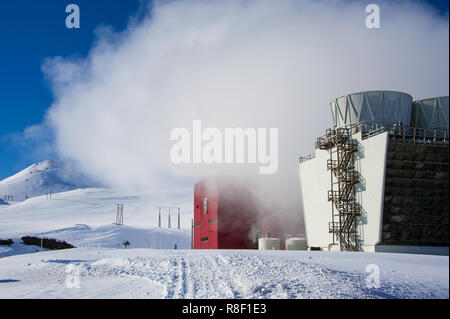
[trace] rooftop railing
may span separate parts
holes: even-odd
[[[389,133],[389,138],[394,142],[412,143],[421,144],[447,145],[449,144],[448,137],[448,130],[445,128],[420,128],[414,127],[404,126],[397,124],[390,126],[380,126],[375,128],[362,124],[362,139],[366,139],[370,137],[375,136],[382,133],[387,132]]]
[[[302,157],[299,158],[299,162],[302,163],[311,159],[315,158],[315,153],[313,153],[306,156]]]
[[[318,149],[327,149],[334,144],[333,139],[338,138],[341,136],[350,136],[360,132],[363,140],[381,134],[387,131],[392,142],[403,143],[428,144],[449,146],[448,129],[444,128],[421,128],[404,126],[399,123],[391,125],[385,125],[378,123],[360,123],[358,124],[353,124],[346,127],[335,128],[326,130],[326,134],[316,139],[315,148]],[[300,164],[311,159],[315,158],[315,153],[299,158]]]

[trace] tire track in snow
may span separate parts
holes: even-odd
[[[220,254],[214,259],[215,264],[218,265],[218,268],[222,268],[227,269],[226,273],[228,274],[229,278],[229,287],[232,292],[233,296],[234,299],[241,298],[242,298],[243,294],[243,290],[242,282],[244,281],[242,276],[236,272],[231,264],[229,256],[228,258]]]
[[[173,272],[177,270],[178,270],[178,261],[175,259],[171,261],[170,266],[168,270],[171,272],[169,281],[165,284],[167,292],[165,297],[166,299],[170,299],[174,298],[176,287],[176,285],[178,281],[179,276],[178,272],[172,273]]]
[[[189,258],[185,258],[183,259],[184,265],[184,277],[185,289],[185,293],[184,298],[193,298],[193,286],[192,281],[193,283],[192,268],[192,262]]]
[[[190,270],[190,266],[185,257],[176,257],[171,261],[170,266],[170,272],[169,281],[165,284],[166,288],[166,296],[163,298],[170,299],[184,299],[192,295],[190,281],[191,281]]]
[[[234,272],[231,272],[230,268],[225,264],[223,262],[219,257],[220,256],[209,256],[209,261],[214,269],[215,281],[216,284],[214,286],[215,289],[220,291],[218,296],[226,296],[226,298],[240,298],[240,293],[233,284]]]
[[[217,289],[216,290],[217,276],[217,270],[213,266],[210,261],[210,257],[201,256],[196,262],[196,267],[197,271],[192,274],[193,288],[192,286],[193,298],[203,298],[203,299],[216,297]]]
[[[202,299],[215,298],[236,298],[234,297],[240,294],[228,283],[231,281],[232,276],[227,268],[224,268],[222,264],[218,260],[216,256],[201,256],[201,255],[194,258],[192,265],[195,265],[195,272],[192,272],[191,264],[188,260],[184,260],[184,264],[181,268],[182,272],[181,278],[185,278],[177,285],[180,288],[178,296],[185,298],[198,298]]]
[[[187,293],[187,282],[186,267],[187,269],[185,258],[182,257],[178,262],[177,275],[177,287],[175,297],[181,299],[186,297]]]

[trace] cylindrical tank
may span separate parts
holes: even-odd
[[[285,238],[289,235],[293,237],[297,234],[301,234],[300,218],[283,214],[276,213],[271,215],[264,217],[261,222],[261,234],[265,235],[270,234],[265,237],[271,237],[280,238],[280,249],[285,249]]]
[[[280,250],[280,239],[278,238],[259,238],[258,243],[258,249],[261,250]]]
[[[441,96],[443,97],[438,97],[414,101],[412,104],[411,126],[418,128],[427,128],[434,129],[436,128],[449,129],[449,96]]]
[[[335,99],[330,102],[334,125],[337,127],[342,127],[353,124],[365,123],[370,126],[390,126],[401,121],[404,126],[410,126],[412,100],[412,96],[406,93],[394,91],[365,91],[361,92],[348,94]]]
[[[297,237],[294,237],[286,239],[286,250],[307,250],[307,248],[306,239]]]

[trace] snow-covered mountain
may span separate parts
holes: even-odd
[[[13,201],[22,201],[28,198],[48,194],[51,190],[51,193],[57,193],[82,188],[94,187],[98,186],[89,178],[63,162],[50,160],[32,165],[18,173],[10,177],[0,181],[0,199],[7,201],[9,200],[4,196],[13,196]]]

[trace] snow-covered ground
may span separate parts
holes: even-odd
[[[291,251],[218,250],[212,251],[190,250],[190,229],[193,205],[193,189],[181,189],[149,194],[135,194],[100,188],[86,188],[53,194],[50,200],[45,194],[22,201],[9,201],[0,203],[0,239],[14,239],[12,247],[0,246],[0,298],[449,298],[449,258],[445,256],[369,253],[346,253]],[[68,242],[78,248],[58,251],[40,251],[39,247],[21,245],[21,236],[42,236],[52,238]],[[35,171],[35,178],[24,178],[29,173],[24,173],[9,179],[3,185],[14,185],[18,190],[36,186],[36,194],[44,192],[49,178],[54,180],[53,175]],[[181,207],[181,229],[177,230],[177,212],[172,210],[170,230],[168,226],[168,210],[162,210],[161,228],[158,227],[158,207]],[[124,225],[115,225],[116,204],[124,204]],[[378,277],[379,270],[380,287],[368,287],[366,281]],[[122,244],[127,240],[130,244],[126,249]]]
[[[181,250],[78,248],[61,251],[54,251],[0,258],[0,298],[284,298],[449,298],[449,257],[399,254],[311,252],[301,251],[267,251]],[[366,280],[371,274],[365,272],[369,264],[376,265],[380,271],[380,287],[367,286]]]
[[[190,247],[190,229],[193,205],[192,200],[192,190],[184,189],[161,193],[148,196],[122,193],[113,190],[95,188],[97,189],[80,189],[72,191],[54,194],[49,201],[46,196],[35,197],[19,203],[13,202],[8,205],[0,205],[0,239],[12,239],[16,243],[10,247],[0,245],[0,257],[36,251],[36,247],[25,247],[19,243],[22,236],[33,236],[63,240],[77,247],[99,247],[120,248],[125,240],[130,243],[129,248],[153,248],[166,249],[173,248],[176,243],[177,248],[185,249]],[[171,229],[168,228],[168,209],[162,210],[161,217],[161,228],[158,228],[158,206],[167,207],[181,207],[180,230],[177,229],[177,210],[171,210]],[[116,203],[124,204],[124,225],[114,225],[116,214]]]

